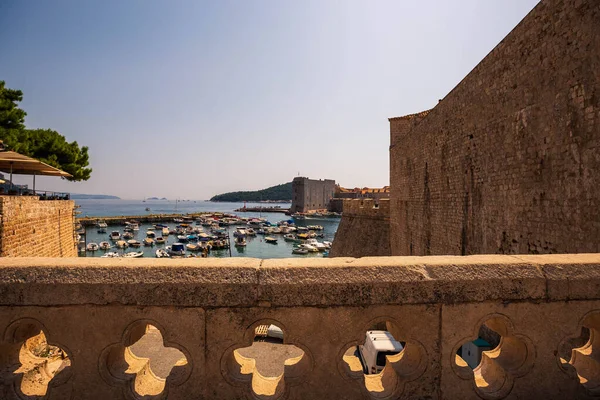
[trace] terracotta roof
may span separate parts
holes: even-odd
[[[361,194],[370,193],[385,193],[390,191],[390,186],[385,186],[382,188],[367,188],[369,187],[359,188],[357,187],[353,189],[349,189],[341,187],[338,187],[339,192],[344,193],[363,193]]]
[[[411,119],[417,117],[424,117],[433,109],[429,109],[431,110],[428,110],[417,113],[405,115],[404,116],[394,117],[388,118],[389,121],[396,120]]]

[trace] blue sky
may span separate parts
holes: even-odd
[[[289,181],[298,174],[315,178],[330,178],[345,186],[383,186],[389,183],[389,117],[421,111],[435,106],[538,2],[531,0],[332,1],[182,1],[29,1],[5,0],[0,3],[0,77],[9,87],[23,90],[27,127],[55,129],[69,139],[90,147],[92,178],[84,183],[71,183],[55,178],[38,179],[38,188],[85,193],[105,193],[132,199],[154,196],[174,198],[205,199],[225,191],[258,189]]]

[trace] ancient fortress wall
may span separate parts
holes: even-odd
[[[41,201],[35,197],[0,196],[0,257],[24,257],[28,256],[45,257],[76,257],[77,253],[73,231],[74,227],[74,202],[65,200],[53,200]]]
[[[566,253],[600,252],[600,33],[600,3],[596,0],[545,0],[540,3],[475,69],[434,108],[421,118],[390,118],[391,140],[391,246],[393,255],[414,255],[497,253]]]
[[[503,255],[310,259],[202,259],[0,258],[0,382],[1,400],[43,399],[167,399],[171,400],[208,399],[351,399],[464,400],[535,399],[554,400],[597,398],[600,376],[597,339],[600,334],[600,255]],[[285,343],[301,349],[301,356],[268,358],[269,364],[277,364],[279,373],[266,376],[253,358],[243,358],[235,351],[252,345],[257,325],[274,324],[282,329]],[[382,324],[406,346],[400,355],[387,357],[385,370],[379,375],[364,375],[355,347],[364,342],[366,331]],[[43,371],[57,369],[40,358],[27,357],[22,345],[42,330],[48,342],[64,350],[71,362],[52,379],[41,380],[47,387],[46,396],[31,396],[23,390]],[[473,370],[456,353],[462,345],[476,339],[483,324],[501,336],[497,349],[482,356],[481,367]],[[163,339],[150,358],[133,358],[129,347],[144,334],[148,323],[158,328]],[[176,348],[186,359],[182,362],[164,353]],[[176,366],[160,379],[158,373],[167,362]]]
[[[381,256],[391,255],[389,230],[390,218],[390,199],[383,199],[376,201],[372,199],[353,199],[343,201],[343,216],[338,227],[329,257],[348,257]]]
[[[330,179],[318,180],[314,180],[302,177],[295,177],[292,182],[292,199],[291,212],[306,212],[312,210],[319,210],[328,209],[329,201],[333,198],[335,190],[335,181]]]

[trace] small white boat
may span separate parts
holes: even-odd
[[[273,237],[268,237],[270,236],[266,237],[265,236],[265,240],[267,243],[276,244],[277,244],[277,239]]]
[[[237,236],[234,245],[237,247],[245,247],[247,244],[245,237],[239,236]]]
[[[143,240],[144,247],[145,246],[153,246],[155,241],[152,238],[148,237]]]
[[[286,233],[283,237],[285,241],[292,242],[297,241],[297,239],[293,234],[289,233],[287,235]]]
[[[92,242],[88,244],[87,243],[86,250],[89,251],[93,252],[98,250],[99,249],[99,245],[96,243]]]
[[[118,258],[122,256],[119,253],[115,252],[108,252],[101,256],[101,258]]]
[[[318,252],[319,250],[315,247],[309,244],[301,244],[297,246],[297,248],[304,249],[308,251],[309,252]]]
[[[132,252],[126,253],[122,256],[125,258],[138,258],[143,257],[143,252],[141,251],[137,251],[139,252]]]
[[[149,230],[146,232],[146,236],[149,238],[155,238],[156,236],[155,232],[153,230]]]
[[[249,236],[256,236],[256,232],[253,228],[249,228],[246,230],[246,234]]]
[[[127,244],[132,247],[140,247],[142,243],[136,240],[132,239],[127,241]]]
[[[162,234],[163,238],[164,236],[168,236],[170,233],[170,232],[168,227],[164,227],[163,229],[162,227]]]
[[[308,254],[308,250],[301,248],[297,248],[299,247],[292,249],[292,254],[295,254],[304,255]]]
[[[105,241],[101,242],[100,241],[99,248],[102,250],[107,250],[111,248],[111,244],[109,242]]]
[[[119,248],[124,248],[128,247],[128,243],[126,241],[122,240],[118,240],[116,243],[116,246]]]
[[[157,237],[155,240],[156,244],[162,244],[166,243],[166,239],[163,237]]]
[[[168,252],[164,249],[157,249],[155,253],[157,258],[170,258],[170,256]]]
[[[324,244],[319,242],[315,239],[308,239],[306,242],[306,244],[314,247],[319,251],[325,251],[327,248]]]
[[[122,236],[123,239],[133,239],[134,235],[132,232],[125,232]]]
[[[327,247],[325,248],[330,249],[332,245],[332,242],[328,241],[323,241],[323,244]]]
[[[118,231],[112,231],[109,236],[109,239],[115,241],[119,240],[121,237],[120,232]]]

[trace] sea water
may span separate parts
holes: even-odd
[[[226,203],[222,202],[190,201],[181,202],[169,201],[102,200],[86,200],[75,200],[81,212],[80,216],[96,216],[100,217],[176,213],[212,212],[231,213],[247,218],[262,217],[274,224],[283,220],[287,221],[291,218],[283,213],[234,212],[234,210],[243,207],[245,203]],[[323,253],[310,253],[306,255],[300,255],[292,254],[294,243],[284,241],[282,234],[269,235],[278,239],[277,244],[266,243],[263,234],[247,238],[247,247],[233,247],[234,240],[233,236],[236,226],[229,226],[231,244],[231,257],[279,258],[298,257],[304,258],[311,257],[323,257]],[[323,233],[324,238],[317,238],[318,242],[327,241],[333,241],[340,219],[321,217],[296,221],[296,226],[321,225],[324,229],[315,233]],[[107,241],[114,246],[108,237],[111,231],[116,230],[123,234],[125,226],[113,225],[108,227],[106,233],[97,233],[97,227],[93,226],[86,227],[86,243]],[[124,250],[114,247],[108,251],[124,252],[143,251],[145,257],[155,257],[155,250],[177,242],[176,235],[168,235],[166,244],[156,245],[150,247],[128,248]],[[134,238],[142,243],[147,231],[154,224],[146,223],[141,223],[139,231],[134,231]],[[246,207],[269,207],[275,205],[285,209],[289,208],[290,204],[280,203],[273,204],[257,203],[247,203]],[[230,249],[210,251],[209,257],[230,257]],[[83,256],[100,257],[106,252],[99,250],[94,252],[79,253]],[[172,229],[177,225],[174,221],[160,222]],[[161,236],[161,232],[156,230],[156,237]],[[202,228],[210,234],[208,227]],[[195,228],[201,226],[194,223]],[[145,210],[150,207],[150,211]]]

